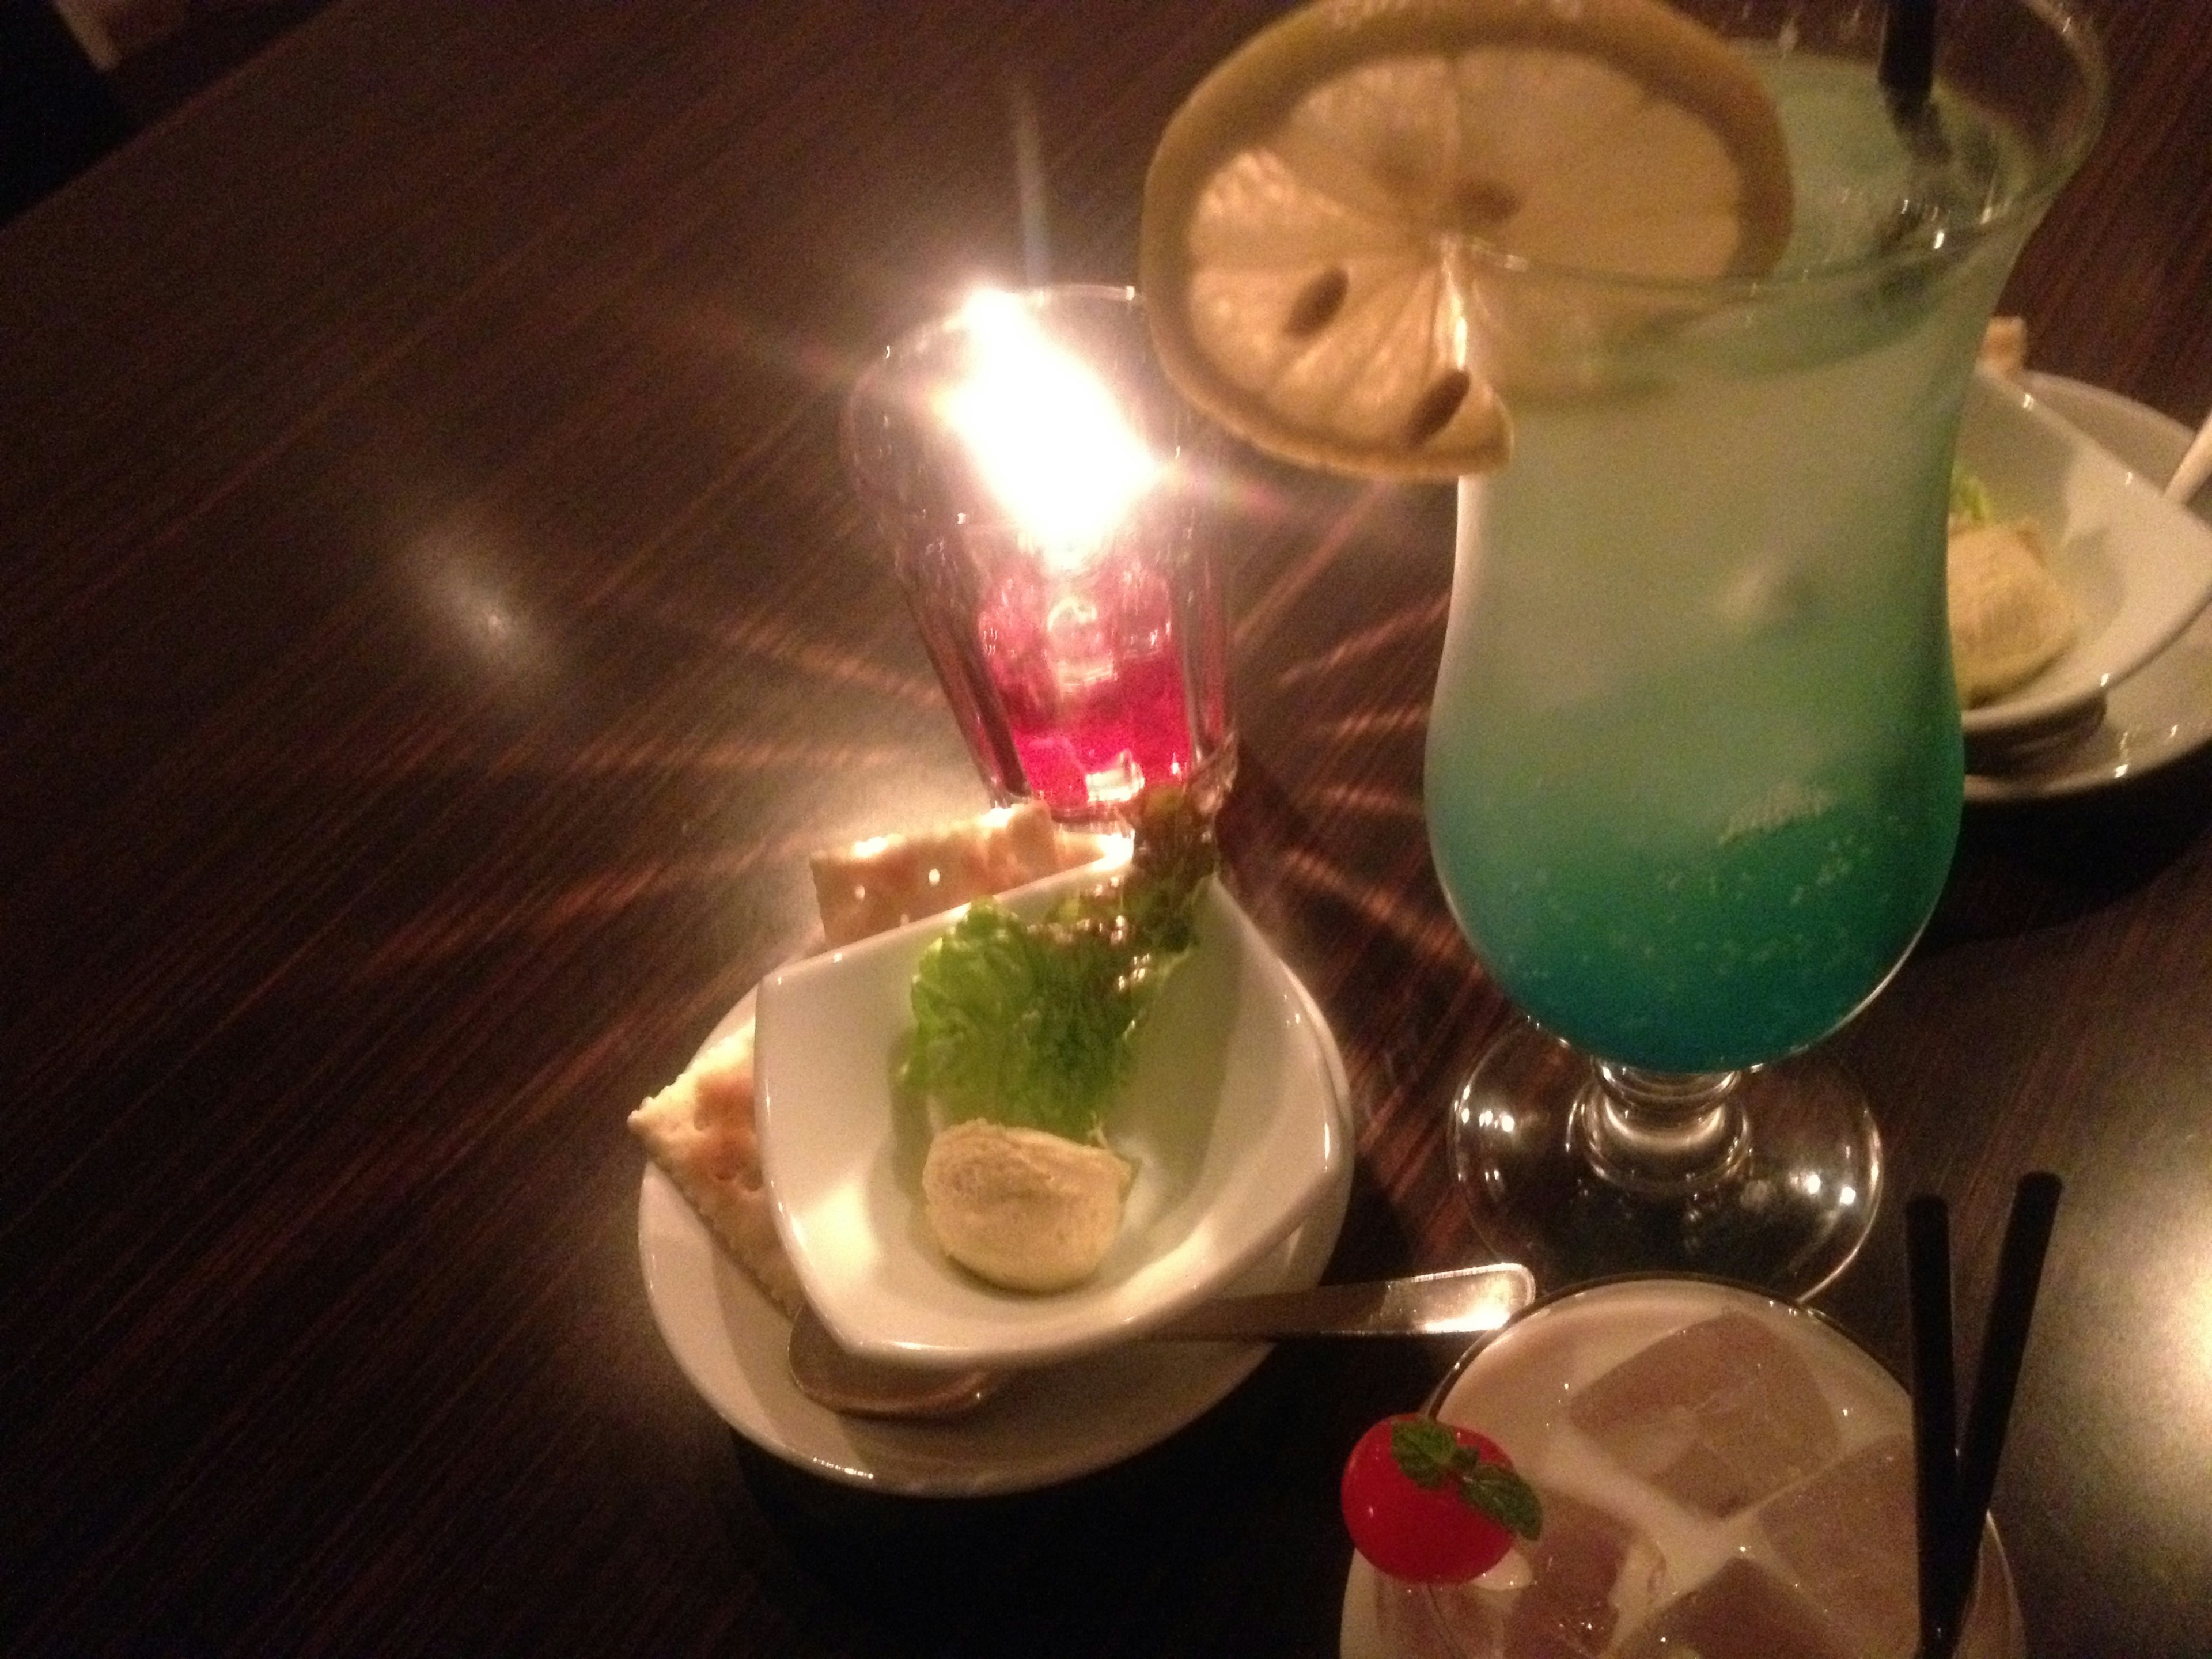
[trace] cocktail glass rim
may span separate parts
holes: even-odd
[[[1470,258],[1491,272],[1522,281],[1547,279],[1607,290],[1624,297],[1640,296],[1654,303],[1696,296],[1707,303],[1753,300],[1782,290],[1798,294],[1864,281],[1874,271],[1888,271],[1936,258],[1955,258],[1955,246],[1904,246],[1802,268],[1771,272],[1691,277],[1638,276],[1516,253],[1468,236],[1463,244]],[[2075,61],[2081,74],[2085,99],[2066,144],[2039,161],[2023,188],[2009,195],[1984,219],[1952,234],[1990,235],[2040,214],[2070,180],[2100,135],[2108,112],[2111,93],[2110,70],[2098,32],[2075,0],[1994,0],[2041,18]]]

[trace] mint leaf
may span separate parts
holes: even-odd
[[[1532,1487],[1517,1473],[1499,1463],[1478,1462],[1473,1468],[1462,1471],[1460,1477],[1460,1492],[1469,1506],[1489,1516],[1518,1537],[1533,1541],[1540,1537],[1542,1527],[1541,1503]]]
[[[1391,1425],[1390,1445],[1393,1460],[1403,1474],[1417,1486],[1433,1490],[1457,1474],[1463,1449],[1449,1429],[1434,1419],[1407,1417]]]
[[[1416,1485],[1431,1491],[1451,1482],[1463,1503],[1516,1535],[1533,1541],[1541,1536],[1541,1504],[1533,1488],[1516,1473],[1502,1462],[1485,1461],[1476,1447],[1462,1443],[1448,1426],[1433,1418],[1409,1417],[1393,1423],[1390,1436],[1391,1455],[1401,1472]]]

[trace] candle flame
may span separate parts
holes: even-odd
[[[1056,563],[1075,567],[1087,561],[1135,501],[1152,486],[1161,465],[1125,419],[1101,377],[1073,355],[1048,338],[1030,311],[1011,295],[987,289],[972,296],[961,313],[973,343],[971,374],[942,396],[942,416],[965,441],[988,487],[1004,503],[1015,522]]]

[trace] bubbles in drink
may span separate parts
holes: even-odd
[[[1824,788],[1787,780],[1777,784],[1749,805],[1733,811],[1721,830],[1720,840],[1723,846],[1732,840],[1769,832],[1821,817],[1838,803],[1835,796]]]

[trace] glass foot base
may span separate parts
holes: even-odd
[[[1742,1073],[1734,1094],[1741,1115],[1720,1175],[1687,1196],[1635,1191],[1601,1175],[1588,1158],[1585,1121],[1599,1098],[1596,1067],[1587,1057],[1525,1020],[1516,1020],[1485,1053],[1454,1100],[1449,1133],[1458,1187],[1484,1242],[1500,1256],[1528,1266],[1543,1291],[1619,1273],[1655,1270],[1725,1277],[1795,1300],[1817,1292],[1848,1267],[1868,1235],[1880,1193],[1881,1162],[1879,1136],[1856,1084],[1816,1053]]]

